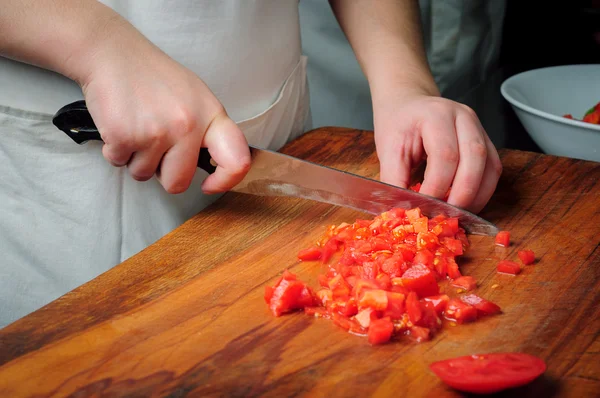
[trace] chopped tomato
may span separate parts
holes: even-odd
[[[507,247],[509,246],[510,242],[510,232],[508,231],[499,231],[495,238],[495,244],[500,246]]]
[[[410,329],[410,336],[417,342],[428,341],[431,337],[431,333],[430,329],[424,327],[416,326],[412,326]]]
[[[434,309],[438,315],[442,315],[445,310],[449,301],[449,296],[448,296],[444,294],[442,295],[426,297],[424,300],[427,302],[430,302],[433,306]]]
[[[521,261],[524,265],[529,265],[534,263],[535,261],[535,255],[533,251],[531,250],[528,249],[524,250],[518,251],[518,256]]]
[[[430,369],[445,383],[456,390],[478,394],[491,394],[507,389],[525,385],[533,381],[546,371],[546,365],[542,359],[523,353],[492,353],[464,356],[435,362],[430,365]]]
[[[477,287],[477,283],[475,279],[471,276],[462,276],[460,277],[455,279],[451,282],[452,286],[461,288],[465,290],[466,291],[470,291],[476,288]]]
[[[370,308],[366,308],[357,313],[354,318],[361,326],[362,327],[366,329],[370,326],[371,321],[378,319],[376,311]]]
[[[374,320],[370,323],[368,330],[368,341],[373,345],[385,343],[389,341],[391,337],[394,330],[394,326],[389,318],[384,318],[380,319]]]
[[[286,270],[283,276],[269,294],[265,290],[265,300],[269,295],[269,307],[274,315],[278,317],[284,313],[298,309],[302,309],[309,306],[314,306],[314,301],[312,290],[302,282],[297,280],[295,275]]]
[[[419,297],[425,297],[439,294],[439,286],[433,273],[427,266],[420,264],[416,264],[405,272],[401,277],[402,285],[411,290],[417,293]]]
[[[457,239],[455,239],[448,237],[444,237],[446,238],[442,238],[441,243],[453,253],[453,254],[458,255],[462,255],[463,253],[463,245],[461,241]]]
[[[388,299],[387,292],[384,290],[377,289],[379,290],[366,290],[362,295],[359,301],[359,308],[370,308],[374,310],[382,311],[387,309],[388,303]]]
[[[316,294],[293,274],[287,271],[272,286],[265,286],[264,299],[275,316],[302,308],[307,315],[332,320],[336,325],[352,333],[369,336],[369,340],[375,344],[387,341],[395,334],[406,334],[417,341],[424,341],[432,338],[442,325],[442,316],[460,323],[472,321],[479,317],[501,312],[498,306],[473,294],[453,299],[440,292],[438,281],[449,277],[451,285],[467,290],[475,289],[476,281],[470,276],[462,276],[456,259],[470,246],[466,234],[455,217],[449,218],[442,214],[424,215],[419,208],[409,209],[391,209],[371,219],[358,219],[352,224],[329,225],[315,245],[297,253],[301,261],[319,260],[325,264],[318,280],[319,289]]]
[[[418,297],[414,292],[410,292],[407,297],[406,301],[406,305],[407,311],[410,321],[414,324],[418,323],[422,319],[423,313]]]
[[[463,323],[470,322],[476,320],[477,316],[477,311],[475,307],[456,298],[453,298],[449,300],[447,307],[445,311],[445,317],[450,320],[456,321],[458,323]]]
[[[321,258],[321,249],[318,247],[314,246],[309,248],[301,250],[298,254],[298,258],[302,261],[313,261],[317,260]]]
[[[474,294],[470,294],[461,297],[460,299],[464,302],[476,308],[478,315],[483,316],[488,315],[492,315],[501,312],[501,308],[494,303],[484,299]]]
[[[503,260],[499,262],[497,266],[497,270],[499,273],[503,273],[515,275],[519,274],[521,272],[521,268],[519,264],[513,261],[509,260]]]

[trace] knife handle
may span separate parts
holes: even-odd
[[[101,136],[88,110],[84,100],[80,100],[64,106],[56,112],[52,120],[53,124],[60,130],[67,134],[72,140],[78,144],[83,144],[91,140],[103,141]],[[213,160],[207,148],[201,148],[199,154],[197,166],[210,174],[214,173],[216,169],[216,164]]]

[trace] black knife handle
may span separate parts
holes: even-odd
[[[78,144],[83,144],[91,140],[95,140],[102,141],[102,138],[88,110],[84,100],[80,100],[67,105],[58,110],[53,117],[52,122],[57,128],[65,133],[74,141]],[[214,173],[216,169],[216,163],[213,161],[207,148],[201,148],[199,155],[197,166],[210,174]]]

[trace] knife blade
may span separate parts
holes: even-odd
[[[266,149],[250,146],[252,161],[250,170],[241,182],[231,189],[235,192],[263,196],[290,196],[350,208],[370,214],[376,215],[395,207],[406,208],[419,207],[423,213],[431,217],[440,214],[458,218],[461,225],[468,234],[495,236],[499,230],[495,225],[472,213],[435,198],[385,183]],[[102,140],[84,101],[77,101],[61,108],[53,117],[53,124],[79,145],[91,140]],[[200,149],[198,166],[210,174],[216,170],[216,165],[205,147]]]

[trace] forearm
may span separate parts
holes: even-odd
[[[3,9],[0,15],[0,55],[55,71],[64,75],[82,84],[93,69],[95,61],[102,52],[132,43],[149,44],[137,30],[110,8],[94,0],[4,0],[0,3]]]
[[[419,91],[432,95],[440,94],[431,74],[427,61],[422,39],[418,2],[414,0],[330,0],[331,6],[357,57],[359,63],[368,80],[373,94],[383,96],[392,90],[399,91]]]

